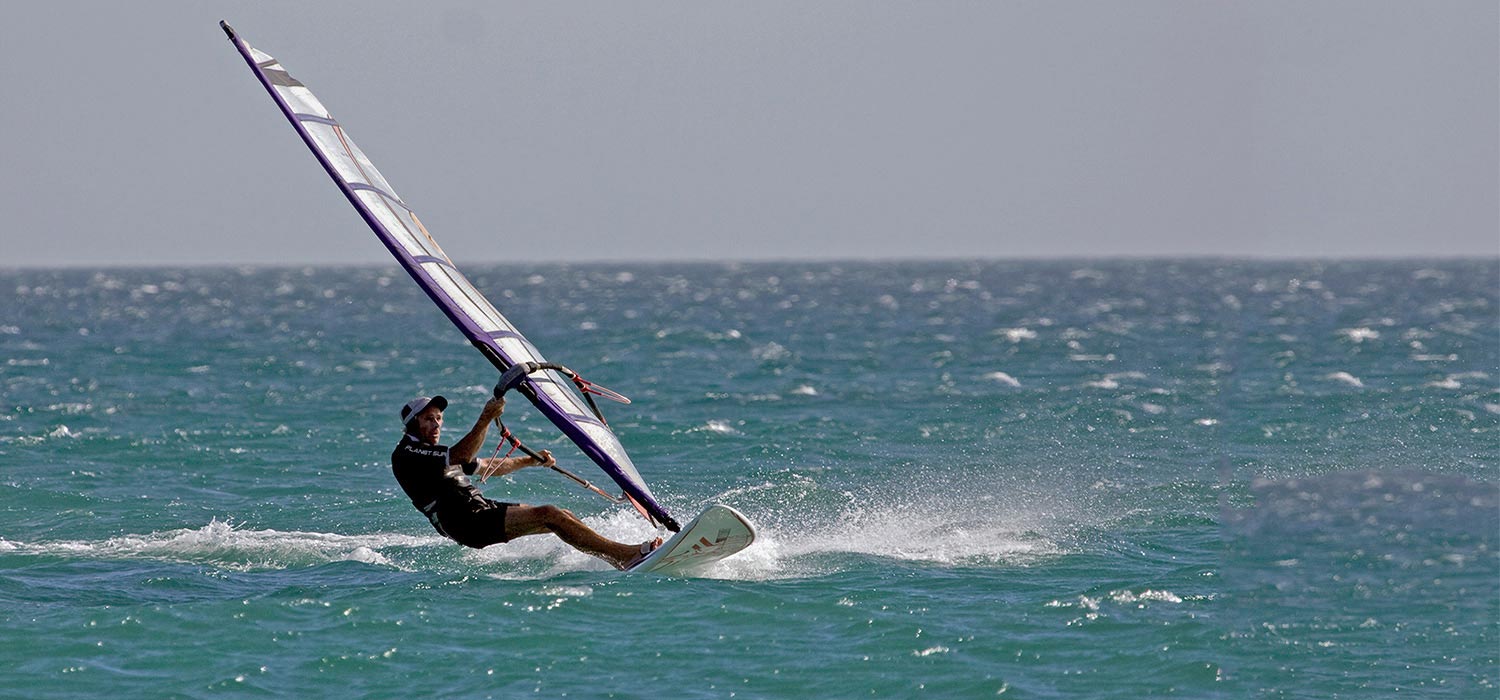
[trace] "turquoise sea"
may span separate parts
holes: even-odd
[[[471,277],[549,357],[634,398],[633,406],[603,406],[648,483],[681,520],[713,500],[736,506],[760,525],[760,543],[693,580],[619,574],[544,537],[472,552],[438,538],[397,488],[387,462],[406,399],[436,392],[450,396],[449,433],[471,423],[497,375],[396,267],[0,270],[0,697],[107,697],[1041,698],[1497,698],[1500,661],[1500,259],[1397,261],[1160,260],[467,266]],[[621,540],[649,536],[645,522],[545,470],[526,470],[484,486],[495,499],[558,503]],[[596,481],[605,479],[522,401],[512,401],[506,419],[520,435]]]

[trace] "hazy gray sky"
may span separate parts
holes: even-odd
[[[0,23],[0,205],[0,266],[383,262],[389,257],[302,145],[216,25],[221,17],[315,91],[457,261],[1109,256],[1500,256],[1500,10],[1494,0],[1309,2],[1109,1],[621,3],[367,2],[11,3]]]

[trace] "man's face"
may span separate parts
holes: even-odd
[[[414,435],[426,442],[434,444],[438,443],[441,431],[443,418],[441,409],[434,406],[428,406],[411,419],[410,426]]]

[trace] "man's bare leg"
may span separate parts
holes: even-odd
[[[552,533],[574,548],[607,561],[617,568],[621,568],[642,553],[639,546],[617,542],[604,537],[591,529],[569,511],[553,505],[531,506],[523,504],[507,507],[505,518],[506,533],[512,538],[531,535]]]

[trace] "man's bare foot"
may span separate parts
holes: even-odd
[[[638,553],[629,560],[618,566],[620,570],[627,570],[637,565],[663,544],[662,538],[658,537],[650,541],[641,543]]]

